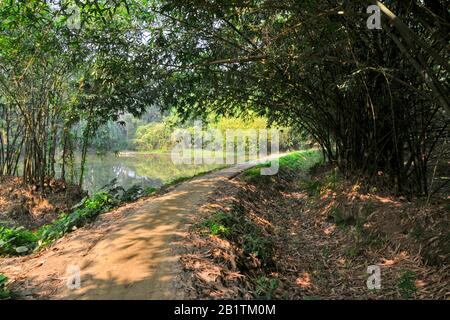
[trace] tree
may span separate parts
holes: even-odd
[[[187,115],[203,114],[212,111],[222,114],[238,114],[250,109],[274,121],[304,128],[317,140],[330,160],[336,163],[343,172],[362,175],[373,178],[381,174],[394,182],[400,193],[427,194],[430,181],[429,164],[445,158],[443,145],[448,136],[448,115],[446,111],[445,92],[448,92],[448,52],[446,48],[449,27],[445,19],[446,12],[435,8],[443,6],[443,1],[426,2],[414,1],[391,3],[390,7],[403,21],[388,14],[383,15],[383,30],[367,30],[365,8],[371,1],[351,1],[342,5],[340,1],[263,1],[216,1],[186,0],[181,1],[161,1],[152,9],[160,15],[157,20],[164,31],[160,36],[165,49],[161,55],[174,67],[169,71],[171,84],[163,87],[167,105],[176,105],[180,113]],[[387,13],[383,4],[376,2]]]

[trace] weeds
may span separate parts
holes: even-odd
[[[57,219],[50,224],[43,226],[36,232],[39,240],[39,246],[44,246],[63,236],[63,235],[92,221],[101,213],[108,211],[121,202],[114,198],[109,193],[103,192],[93,194],[92,198],[85,199],[80,208],[69,214],[63,214]]]
[[[416,285],[415,287],[416,274],[413,272],[409,270],[403,270],[397,282],[397,288],[399,289],[400,293],[404,299],[411,299],[417,290]]]
[[[322,185],[319,180],[312,180],[304,179],[306,180],[302,180],[299,184],[300,189],[305,190],[306,190],[310,197],[311,196],[317,196],[320,194]]]
[[[155,194],[157,190],[156,188],[152,187],[147,187],[145,188],[144,189],[144,194],[145,196],[149,196]]]
[[[262,228],[256,224],[244,215],[240,213],[240,209],[235,207],[233,212],[227,213],[220,211],[213,214],[207,219],[198,224],[197,227],[201,229],[200,233],[204,235],[207,234],[220,237],[239,244],[246,256],[254,256],[261,260],[264,265],[271,265],[272,261],[272,249],[273,245],[270,238],[264,236]]]
[[[74,211],[69,214],[63,213],[55,220],[51,223],[43,226],[36,231],[33,232],[22,227],[18,228],[12,228],[0,227],[0,255],[15,255],[26,254],[47,245],[63,236],[63,235],[92,221],[101,213],[106,212],[121,203],[121,200],[114,197],[110,194],[106,192],[100,192],[95,194],[90,198],[86,198],[79,204],[75,207]]]
[[[29,231],[22,227],[14,228],[0,227],[0,255],[14,255],[21,254],[32,251],[36,247],[38,238],[35,233]]]
[[[311,296],[305,295],[307,296],[303,296],[303,300],[308,301],[322,300],[323,299],[319,296]]]
[[[333,205],[330,209],[328,213],[328,220],[332,222],[338,226],[339,227],[344,227],[353,224],[353,219],[349,218],[345,218],[342,213],[341,209],[337,206]],[[352,221],[348,221],[351,220],[352,220]]]
[[[207,233],[214,236],[227,236],[230,232],[230,228],[232,224],[231,217],[223,212],[219,211],[214,214],[209,218],[200,223],[200,227],[207,230]]]
[[[273,298],[273,295],[275,291],[279,286],[279,280],[275,278],[270,279],[266,277],[262,276],[261,276],[256,279],[255,283],[256,287],[255,292],[257,296],[257,298],[264,298],[269,300]]]
[[[362,248],[361,248],[360,244],[356,243],[349,246],[345,249],[345,255],[350,258],[354,258],[358,257],[361,253],[362,252]]]
[[[10,298],[10,292],[7,288],[6,283],[7,285],[8,278],[2,274],[0,274],[0,300],[2,299],[6,299]]]

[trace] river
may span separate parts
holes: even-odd
[[[103,156],[93,155],[89,155],[87,159],[83,188],[91,194],[104,186],[114,179],[117,179],[117,184],[127,189],[135,185],[139,185],[143,187],[153,187],[157,188],[177,178],[194,175],[221,167],[220,165],[209,165],[203,164],[199,165],[187,164],[173,164],[170,154],[142,154],[128,153],[120,156],[109,154]]]

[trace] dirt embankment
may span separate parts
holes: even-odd
[[[244,176],[229,181],[210,197],[210,203],[202,208],[203,214],[197,217],[197,222],[190,230],[190,249],[181,258],[184,264],[186,289],[196,298],[233,298],[324,299],[450,299],[450,272],[448,268],[450,256],[448,201],[444,199],[435,199],[429,203],[424,200],[409,201],[364,188],[361,184],[343,180],[329,168],[321,168],[311,176],[282,169],[278,176],[253,178]],[[369,290],[367,286],[368,266],[377,265],[381,270],[381,290]]]
[[[16,177],[8,177],[2,176],[0,179],[0,221],[3,225],[12,226],[22,226],[28,229],[35,229],[54,220],[61,212],[65,212],[82,200],[86,194],[77,186],[69,186],[61,181],[57,180],[52,180],[45,186],[46,190],[43,192],[38,191],[35,186],[27,185],[23,184],[22,178]]]

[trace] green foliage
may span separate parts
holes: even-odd
[[[215,1],[206,6],[203,1],[176,2],[165,0],[155,5],[167,15],[163,25],[169,30],[164,38],[166,56],[172,56],[177,65],[200,67],[173,71],[169,79],[172,85],[165,96],[166,104],[173,106],[186,117],[214,113],[227,116],[252,113],[268,117],[269,121],[302,128],[320,144],[329,159],[338,164],[342,170],[375,176],[380,171],[388,174],[400,189],[426,190],[426,171],[416,169],[425,167],[433,150],[437,153],[435,141],[442,147],[447,135],[436,133],[447,128],[448,99],[443,92],[449,92],[448,52],[446,41],[441,41],[448,35],[448,28],[444,22],[450,19],[443,0],[421,1],[421,5],[412,5],[406,1],[391,1],[385,5],[405,23],[393,26],[399,37],[383,37],[361,26],[365,23],[360,14],[368,5],[368,1],[297,1],[279,0],[276,5],[269,5],[264,1],[256,1],[247,6],[238,6],[235,2]],[[423,55],[424,59],[418,63],[409,56],[411,52]],[[434,29],[421,28],[433,21]],[[380,52],[397,52],[397,54],[380,56]],[[360,105],[366,105],[369,100],[371,106],[361,111]],[[431,12],[434,18],[428,17],[423,12]],[[426,123],[412,120],[426,118]],[[223,18],[224,23],[217,23],[218,17]],[[417,147],[402,148],[406,144]],[[421,141],[417,136],[422,136],[425,142]],[[424,77],[426,72],[431,79]],[[382,22],[388,24],[388,18]],[[410,105],[418,106],[415,110]]]
[[[69,214],[64,213],[51,223],[43,226],[34,232],[22,228],[12,228],[0,227],[0,255],[13,255],[29,253],[36,249],[49,244],[61,237],[65,234],[78,228],[94,220],[98,214],[108,211],[112,208],[119,204],[119,201],[106,192],[95,193],[91,198],[85,199],[74,211]]]
[[[319,296],[303,296],[303,300],[309,301],[312,300],[321,300],[323,299]]]
[[[0,255],[13,255],[29,253],[36,247],[38,238],[33,232],[29,231],[22,227],[16,228],[9,228],[0,226]]]
[[[154,194],[158,190],[153,187],[142,188],[141,186],[134,186],[126,190],[121,187],[115,187],[116,180],[113,180],[101,189],[108,190],[95,193],[90,197],[85,199],[73,208],[72,213],[62,213],[57,219],[33,232],[22,227],[18,228],[8,228],[0,225],[0,256],[5,255],[12,255],[27,254],[51,243],[64,235],[93,221],[101,213],[107,212],[121,204],[134,201],[143,196],[149,196]],[[215,226],[211,225],[212,233],[219,234],[225,234],[226,230],[219,225]],[[168,185],[179,183],[193,178],[193,176],[184,176],[171,181]],[[202,172],[196,175],[205,174]]]
[[[151,123],[146,125],[138,127],[136,131],[134,142],[138,151],[143,151],[162,150],[169,151],[173,144],[173,142],[171,139],[171,135],[173,131],[167,123]]]
[[[262,298],[267,299],[269,300],[273,298],[273,295],[275,291],[279,286],[279,280],[275,278],[268,278],[264,276],[261,276],[256,279],[255,284],[255,288],[256,298]]]
[[[172,134],[178,129],[182,129],[187,131],[193,136],[195,130],[193,126],[188,123],[183,123],[172,116],[163,119],[161,122],[151,123],[137,127],[134,140],[134,144],[137,150],[142,151],[152,152],[156,151],[161,152],[168,152],[174,145],[175,141],[172,140]],[[241,118],[221,117],[217,120],[213,115],[210,115],[199,134],[203,137],[203,149],[212,141],[204,136],[208,130],[218,130],[221,134],[223,138],[223,150],[226,150],[226,136],[227,130],[238,129],[246,130],[251,129],[259,130],[268,128],[268,122],[266,118],[255,116],[248,118]],[[289,128],[280,128],[279,148],[283,150],[294,148],[298,148],[301,142],[302,137],[296,133],[295,129]],[[271,141],[270,134],[268,137],[268,145]],[[248,141],[246,140],[246,148],[248,148]]]
[[[2,274],[0,274],[0,300],[9,298],[10,296],[10,292],[7,288],[6,283],[7,285],[8,278]]]
[[[335,191],[342,186],[343,180],[341,176],[337,171],[333,171],[325,176],[322,180],[311,180],[305,177],[299,184],[300,188],[307,191],[309,195],[313,196],[317,196],[328,190]]]
[[[403,298],[407,299],[411,299],[417,290],[415,283],[416,278],[416,274],[412,271],[408,270],[402,270],[400,275],[397,281],[397,287],[399,290]]]
[[[318,164],[322,162],[323,158],[321,152],[316,149],[310,149],[308,150],[300,151],[292,153],[286,156],[279,159],[280,163],[280,169],[300,170],[306,172],[310,170],[313,166]]]
[[[203,221],[199,224],[199,228],[206,229],[208,233],[214,236],[225,236],[229,234],[231,230],[233,222],[233,219],[230,214],[229,214],[220,211],[213,214],[207,219]]]
[[[81,207],[68,214],[63,214],[57,219],[50,224],[43,226],[36,232],[39,239],[39,245],[41,246],[46,245],[63,236],[63,235],[92,221],[102,212],[106,212],[118,204],[120,204],[118,200],[111,197],[111,195],[105,192],[101,192],[93,195],[92,197],[85,200]]]
[[[144,195],[147,196],[153,195],[157,190],[156,188],[152,187],[148,187],[144,188]]]
[[[307,178],[304,178],[304,179],[300,181],[299,186],[302,190],[306,190],[310,196],[316,196],[320,194],[320,192],[322,185],[319,180],[311,180]]]
[[[362,252],[363,250],[360,244],[361,243],[354,243],[346,248],[345,251],[345,255],[350,258],[355,258],[359,256]]]
[[[252,254],[261,259],[264,264],[268,265],[272,263],[272,239],[263,235],[260,230],[253,225],[248,225],[248,229],[250,233],[243,235],[243,247],[244,251],[248,254]]]
[[[314,149],[307,150],[294,152],[282,157],[274,161],[279,161],[279,169],[282,170],[302,171],[307,172],[313,166],[319,163],[323,160],[319,151]],[[261,168],[269,167],[273,164],[269,161],[246,170],[243,174],[243,178],[248,182],[255,182],[259,179],[264,178],[270,178],[270,176],[261,176],[260,172]]]
[[[345,227],[356,224],[355,223],[355,219],[352,217],[345,217],[339,207],[335,205],[333,205],[329,210],[328,215],[328,219],[339,227]]]
[[[171,180],[168,184],[171,185],[175,185],[189,180],[193,178],[192,176],[182,176]]]

